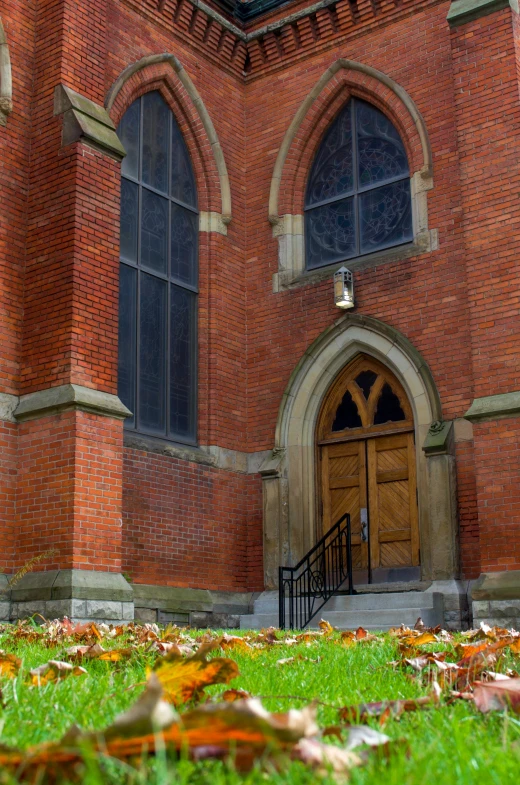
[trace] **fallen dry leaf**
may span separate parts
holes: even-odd
[[[237,700],[243,700],[248,699],[252,697],[247,691],[235,689],[231,689],[225,691],[220,697],[223,701],[228,702],[233,702]]]
[[[315,739],[301,739],[292,751],[291,758],[302,762],[316,771],[319,776],[326,776],[332,771],[335,775],[336,782],[346,780],[351,769],[362,764],[362,760],[357,754],[350,750],[324,743]]]
[[[436,635],[428,631],[426,631],[416,636],[411,635],[403,638],[403,644],[411,647],[416,648],[426,644],[438,642]]]
[[[239,636],[233,636],[225,634],[220,637],[220,647],[223,649],[230,649],[237,648],[241,650],[251,650],[251,647],[245,639]]]
[[[77,676],[86,675],[87,671],[83,667],[60,661],[52,660],[29,671],[29,680],[32,686],[44,686],[49,683],[58,681],[70,676]]]
[[[208,661],[205,655],[218,644],[218,640],[201,646],[197,653],[188,658],[184,658],[173,651],[157,662],[153,670],[165,690],[165,698],[175,705],[179,705],[193,698],[198,699],[202,696],[204,688],[212,684],[227,683],[239,675],[238,667],[235,662],[227,658],[214,658]]]
[[[433,705],[439,701],[432,696],[426,696],[418,699],[400,700],[392,700],[368,703],[343,707],[338,710],[338,714],[341,721],[350,724],[366,723],[370,720],[376,718],[383,724],[391,717],[396,718],[400,717],[405,712],[416,711]]]
[[[475,704],[480,711],[484,713],[509,709],[515,713],[520,715],[520,678],[496,681],[487,683],[477,682],[474,687],[473,697]]]
[[[319,623],[319,627],[322,632],[327,636],[333,633],[334,631],[334,627],[327,621],[322,619]]]
[[[13,654],[4,652],[5,651],[0,650],[0,676],[4,676],[8,678],[15,678],[19,670],[22,663],[22,660]]]

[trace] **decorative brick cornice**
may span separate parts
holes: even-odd
[[[154,21],[181,39],[192,44],[209,59],[218,62],[220,66],[240,77],[253,76],[269,67],[291,60],[311,49],[325,48],[338,40],[370,30],[374,26],[386,25],[397,19],[419,12],[425,8],[439,4],[445,0],[345,0],[319,0],[271,22],[251,29],[254,22],[248,22],[247,27],[240,21],[241,17],[227,9],[228,3],[215,2],[216,8],[203,0],[121,0],[138,14]],[[280,12],[280,5],[262,4],[262,14]],[[226,18],[220,10],[228,13],[231,18]]]

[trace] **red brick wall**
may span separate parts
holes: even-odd
[[[18,394],[23,306],[23,281],[27,211],[27,194],[30,172],[29,164],[30,158],[31,104],[33,72],[35,13],[35,0],[14,0],[8,4],[0,2],[0,13],[8,45],[12,69],[13,89],[13,110],[8,118],[6,127],[0,127],[0,393]],[[0,558],[0,569],[10,572],[12,567],[15,505],[14,498],[16,471],[16,425],[0,421],[0,540],[2,547]]]
[[[20,566],[52,547],[56,552],[53,558],[42,564],[38,568],[80,569],[119,572],[121,567],[122,422],[110,418],[82,412],[69,412],[28,421],[19,426],[19,462],[17,492],[16,565]]]
[[[249,452],[272,448],[280,400],[293,370],[310,343],[338,317],[328,281],[273,294],[272,277],[278,269],[278,245],[268,220],[268,197],[274,162],[284,135],[300,104],[327,68],[341,56],[360,61],[389,75],[408,91],[425,119],[433,152],[434,189],[428,194],[429,226],[440,231],[438,251],[356,272],[356,312],[376,317],[401,331],[426,358],[440,393],[444,418],[462,417],[474,397],[519,389],[517,263],[520,111],[515,37],[509,8],[450,31],[446,21],[449,0],[393,3],[359,0],[357,15],[339,3],[340,36],[327,12],[317,14],[318,33],[302,22],[303,43],[279,47],[273,37],[251,48],[252,71],[244,77],[245,47],[216,25],[209,28],[193,6],[169,0],[159,10],[155,0],[93,0],[85,5],[72,0],[14,0],[1,8],[13,63],[15,109],[6,129],[0,129],[0,187],[7,196],[0,212],[0,380],[4,393],[32,392],[72,381],[111,393],[116,391],[119,173],[116,162],[80,143],[61,148],[61,118],[53,118],[53,89],[62,82],[100,104],[123,69],[146,55],[172,51],[186,68],[205,104],[222,144],[231,183],[233,217],[226,236],[201,234],[199,318],[199,442]],[[261,479],[128,448],[125,452],[124,487],[123,567],[137,581],[232,589],[262,588]],[[17,518],[17,564],[55,544],[59,549],[56,565],[119,570],[122,423],[93,415],[68,413],[27,422],[19,427]],[[470,442],[457,446],[462,558],[466,578],[482,570],[520,567],[517,532],[509,523],[518,518],[514,446],[506,469],[498,458],[501,444],[510,445],[515,421],[501,421],[476,428],[475,452]],[[210,146],[199,118],[175,75],[154,67],[131,79],[113,110],[114,121],[143,89],[163,89],[182,127],[193,159],[202,209],[220,211],[220,194]],[[300,176],[282,184],[281,207],[300,210],[307,168],[326,123],[327,98],[323,97],[323,113],[302,129]],[[1,464],[6,497],[0,534],[9,543],[14,470],[14,430],[7,425]],[[412,132],[406,142],[413,157],[418,143]],[[406,117],[394,116],[406,134]],[[339,77],[329,90],[342,90]]]
[[[129,573],[134,582],[233,591],[260,590],[264,587],[259,534],[261,530],[261,477],[230,472],[157,454],[126,448],[124,466],[123,570]]]
[[[0,541],[2,545],[0,556],[0,572],[11,572],[14,554],[15,540],[15,500],[16,488],[17,428],[15,424],[0,421]]]
[[[479,518],[482,572],[519,569],[520,565],[520,520],[518,496],[519,492],[520,454],[518,447],[520,438],[520,425],[516,419],[507,419],[475,425],[474,430],[478,514]]]
[[[518,242],[520,227],[520,163],[516,151],[520,143],[520,110],[518,76],[518,46],[520,42],[520,25],[517,15],[504,10],[452,30],[452,45],[461,190],[462,223],[466,263],[474,396],[478,397],[510,392],[520,389],[520,346],[519,335],[520,299],[516,288],[520,273]],[[520,569],[520,530],[517,524],[520,518],[518,428],[517,420],[500,420],[475,426],[475,468],[482,571]]]

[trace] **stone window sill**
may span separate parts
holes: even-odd
[[[397,263],[403,260],[437,250],[439,246],[438,237],[438,230],[426,230],[417,235],[412,243],[391,248],[343,262],[351,271],[363,270],[390,263]],[[286,271],[277,272],[273,277],[273,291],[278,292],[314,284],[331,278],[335,271],[343,264],[336,261],[336,263],[312,270],[306,270],[294,275]]]

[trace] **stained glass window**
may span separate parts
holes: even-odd
[[[198,242],[198,215],[195,179],[189,153],[175,117],[158,92],[151,92],[134,102],[121,120],[118,133],[127,153],[122,163],[121,214],[118,390],[120,398],[133,414],[125,423],[127,429],[187,443],[196,441],[196,402]]]
[[[310,270],[412,241],[413,233],[409,167],[406,152],[398,132],[385,115],[373,106],[358,99],[352,99],[340,112],[324,136],[315,158],[308,181],[305,203],[306,265]]]

